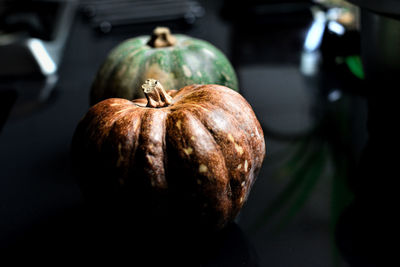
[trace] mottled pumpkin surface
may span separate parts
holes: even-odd
[[[251,107],[241,95],[227,87],[216,85],[190,85],[178,91],[169,91],[173,101],[169,106],[158,108],[146,107],[147,99],[128,100],[117,98],[107,99],[93,106],[81,121],[76,130],[72,146],[75,162],[90,172],[81,179],[85,189],[101,198],[117,194],[127,194],[144,206],[153,209],[160,208],[166,211],[193,218],[205,225],[220,229],[235,218],[245,202],[262,164],[265,154],[265,143],[262,129]],[[125,201],[134,201],[129,197]]]
[[[172,46],[155,48],[148,45],[149,36],[136,37],[125,41],[111,51],[99,70],[92,85],[90,99],[92,105],[102,100],[113,97],[124,98],[129,100],[144,96],[140,88],[144,81],[149,78],[153,78],[159,80],[163,85],[166,90],[181,88],[187,85],[194,84],[217,84],[226,86],[237,91],[238,89],[238,81],[234,70],[229,61],[221,51],[214,46],[207,42],[184,35],[174,35],[177,43]]]

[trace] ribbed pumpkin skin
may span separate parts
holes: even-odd
[[[248,196],[262,164],[265,154],[265,145],[263,131],[251,107],[241,95],[226,87],[215,85],[191,85],[183,88],[179,91],[169,91],[173,98],[171,106],[160,108],[146,108],[146,99],[129,100],[117,98],[111,98],[94,105],[81,121],[76,129],[72,145],[73,157],[76,163],[88,172],[80,179],[84,189],[90,198],[106,200],[116,195],[123,198],[122,203],[127,206],[126,212],[133,212],[140,207],[160,213],[165,212],[177,214],[183,224],[188,223],[190,218],[208,228],[222,228],[236,217]]]
[[[224,85],[238,92],[238,81],[234,70],[229,61],[222,52],[208,42],[183,35],[175,35],[177,42],[174,46],[158,48],[148,46],[149,36],[136,37],[125,41],[112,50],[99,70],[92,85],[90,99],[92,105],[102,100],[113,97],[124,98],[130,100],[145,96],[140,88],[144,81],[150,78],[159,80],[163,85],[166,90],[181,88],[187,85],[194,84],[215,84]]]

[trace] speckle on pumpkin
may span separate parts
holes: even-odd
[[[182,121],[180,120],[179,119],[176,123],[176,126],[180,131],[181,127]]]
[[[184,74],[186,77],[191,77],[192,75],[191,71],[187,65],[184,65],[182,66]]]
[[[228,140],[231,140],[229,141],[234,142],[235,141],[234,138],[231,133],[228,133]]]
[[[190,147],[186,148],[183,149],[183,150],[186,155],[190,155],[193,151],[194,150]]]
[[[208,171],[208,169],[206,165],[202,164],[200,164],[199,168],[199,172],[202,173],[204,173]]]
[[[151,156],[147,155],[146,157],[149,163],[152,164],[153,164],[153,160],[152,160]]]
[[[244,151],[243,152],[243,148],[239,145],[235,143],[235,148],[237,152],[241,155],[242,155]]]

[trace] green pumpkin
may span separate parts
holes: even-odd
[[[129,39],[123,42],[112,50],[99,70],[93,83],[91,90],[90,100],[92,105],[104,99],[115,97],[129,99],[135,99],[144,97],[141,86],[147,79],[151,78],[159,80],[164,86],[166,90],[178,89],[191,84],[216,84],[223,85],[238,91],[238,82],[233,68],[229,61],[222,52],[208,42],[190,37],[185,35],[171,35],[168,28],[159,27],[154,30],[152,37],[144,36]]]

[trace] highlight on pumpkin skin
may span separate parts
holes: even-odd
[[[162,85],[158,80],[152,79],[147,79],[143,85],[142,86],[143,91],[148,101],[147,106],[148,107],[158,108],[163,107],[169,106],[172,102],[172,97],[166,93],[166,92]]]

